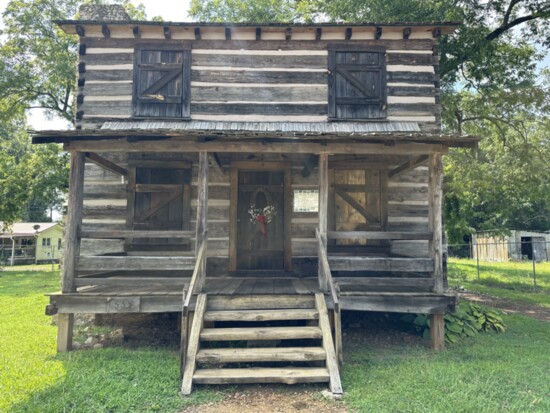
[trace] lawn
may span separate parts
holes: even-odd
[[[62,354],[55,354],[55,327],[43,313],[47,298],[42,294],[58,289],[58,272],[3,271],[0,275],[0,411],[19,412],[178,412],[186,405],[223,399],[224,393],[216,389],[200,388],[189,398],[183,399],[179,395],[178,355],[174,348],[144,348],[137,350],[118,348],[83,350]],[[363,412],[550,412],[550,397],[548,348],[550,344],[550,324],[519,316],[504,316],[509,328],[505,334],[484,334],[455,344],[443,353],[435,354],[422,345],[396,341],[394,345],[369,345],[367,329],[359,329],[358,333],[345,333],[346,362],[343,371],[344,401],[352,409]],[[235,388],[224,388],[227,393]]]
[[[542,305],[550,307],[550,262],[536,263],[536,277],[537,287],[534,291],[532,262],[494,262],[480,261],[480,273],[478,281],[476,260],[450,258],[448,262],[448,277],[450,286],[462,286],[470,290],[503,298]]]

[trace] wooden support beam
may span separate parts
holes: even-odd
[[[358,212],[363,216],[367,223],[376,221],[377,217],[367,211],[367,209],[362,206],[356,199],[351,196],[345,191],[339,187],[335,187],[335,193],[343,199],[347,203]]]
[[[226,28],[225,29],[225,39],[227,40],[231,40],[232,36],[232,29],[228,27]]]
[[[346,28],[345,33],[345,40],[350,40],[352,37],[352,28]]]
[[[61,287],[62,293],[71,293],[75,291],[74,281],[76,276],[77,261],[80,254],[80,242],[78,235],[82,219],[83,211],[83,197],[85,158],[84,152],[73,152],[71,155],[67,217],[67,223],[65,231],[64,247],[65,245],[63,267],[61,281]],[[58,351],[69,351],[72,347],[73,323],[73,314],[58,314],[58,324],[57,347]]]
[[[140,27],[138,26],[134,26],[132,29],[133,34],[134,38],[139,39],[141,38],[141,34]]]
[[[292,28],[288,27],[290,28],[286,28],[285,33],[285,39],[286,41],[290,41],[292,38]]]
[[[110,38],[111,35],[110,30],[107,24],[102,24],[101,27],[102,33],[105,39],[106,38]]]
[[[413,30],[409,27],[403,29],[403,39],[409,39],[410,35],[412,31]]]
[[[196,235],[195,254],[199,255],[199,250],[206,236],[207,228],[208,200],[208,153],[204,151],[199,153],[198,178],[197,190],[198,188],[197,204]],[[203,274],[205,273],[206,267],[206,258],[203,261]],[[198,291],[202,291],[202,285],[199,285]],[[203,278],[201,282],[205,282]]]
[[[85,31],[84,27],[80,25],[76,25],[75,29],[77,34],[81,37],[85,37]]]
[[[322,36],[322,28],[318,27],[317,29],[316,27],[315,35],[315,39],[316,41],[320,41]]]
[[[445,328],[444,313],[440,312],[430,315],[430,336],[431,348],[435,351],[441,351],[445,349],[445,339],[444,341],[445,333]]]
[[[376,27],[375,34],[375,39],[378,40],[381,38],[382,34],[382,27]]]
[[[315,166],[319,164],[318,156],[313,154],[311,154],[306,161],[304,167],[302,171],[302,177],[306,178],[309,177]]]
[[[57,334],[57,352],[66,352],[72,350],[74,314],[60,313],[57,316],[57,325],[58,329]]]
[[[257,41],[261,40],[262,36],[262,28],[257,27],[255,32],[256,38]]]
[[[170,139],[140,139],[138,144],[131,142],[126,138],[99,140],[76,140],[65,143],[64,147],[65,151],[116,152],[199,152],[203,151],[225,153],[233,152],[250,153],[308,153],[318,154],[322,153],[364,155],[419,155],[434,152],[442,152],[446,149],[440,144],[410,143],[399,143],[392,147],[381,144],[368,144],[360,145],[355,143],[333,142],[320,143],[312,142],[253,142],[240,140],[209,141],[199,142],[190,140]]]
[[[429,157],[428,155],[421,155],[417,157],[406,162],[392,170],[388,171],[388,177],[389,179],[398,177],[415,168],[426,163]]]
[[[169,40],[173,37],[172,36],[171,30],[169,26],[164,26],[163,29],[163,34],[165,39]]]
[[[67,208],[67,225],[65,231],[64,247],[65,246],[63,267],[62,280],[62,293],[68,293],[74,292],[74,281],[77,261],[80,251],[80,244],[78,235],[82,219],[83,209],[83,191],[85,160],[85,154],[81,152],[73,152],[71,155],[71,161],[69,181],[68,210]]]
[[[322,252],[321,248],[326,248],[326,237],[328,229],[328,209],[329,187],[328,158],[329,157],[328,153],[321,153],[319,156],[319,207],[318,211],[319,221],[319,235],[323,242],[324,243],[319,243],[318,259],[321,260],[323,254],[326,254],[326,250]],[[320,261],[318,264],[318,276],[321,291],[326,291],[328,287],[326,278]]]
[[[119,166],[112,162],[102,157],[96,153],[90,152],[86,152],[85,156],[92,162],[97,165],[108,171],[124,176],[128,176],[128,170]]]
[[[201,31],[200,27],[195,27],[194,31],[195,39],[196,40],[201,40]]]
[[[211,162],[211,164],[217,171],[219,173],[222,175],[225,175],[225,171],[224,171],[221,159],[217,152],[215,152],[208,155]]]
[[[434,283],[434,293],[443,293],[443,259],[442,254],[443,250],[442,235],[442,182],[443,174],[442,155],[439,153],[432,153],[429,157],[429,186],[428,190],[429,210],[429,229],[432,234],[432,238],[430,241],[430,254],[433,259],[434,265],[433,273]]]

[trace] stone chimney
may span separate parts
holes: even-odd
[[[122,5],[82,5],[79,9],[80,20],[93,21],[126,21],[131,19]]]

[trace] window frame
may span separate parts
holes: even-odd
[[[191,73],[192,45],[190,41],[168,40],[160,40],[158,41],[143,41],[136,43],[134,48],[133,69],[132,106],[132,118],[139,119],[172,120],[191,120]],[[139,68],[142,52],[148,50],[182,52],[183,56],[182,67],[182,113],[178,116],[171,117],[167,116],[147,116],[138,114],[138,108],[140,69]]]
[[[167,169],[169,170],[174,169],[188,170],[190,181],[181,183],[183,189],[182,198],[183,207],[182,212],[182,231],[187,231],[191,229],[191,198],[193,174],[193,162],[185,161],[157,160],[138,160],[130,159],[128,162],[127,192],[126,229],[133,230],[135,218],[136,186],[136,174],[138,168]],[[135,249],[134,245],[142,245],[143,243],[134,238],[126,239],[124,247],[126,251],[132,251]],[[184,247],[180,248],[176,247],[175,250],[190,251],[190,242],[189,238],[185,238]]]
[[[364,122],[373,122],[388,121],[387,102],[387,53],[387,48],[384,46],[372,46],[348,44],[340,44],[336,43],[327,45],[328,56],[327,60],[328,70],[328,121],[349,122],[361,121]],[[384,114],[380,117],[364,118],[342,118],[337,116],[336,93],[336,81],[335,77],[336,63],[336,52],[353,52],[376,53],[380,54],[380,103],[383,107]]]

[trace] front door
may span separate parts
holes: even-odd
[[[288,199],[289,179],[289,171],[284,163],[242,163],[234,165],[232,194],[233,210],[232,218],[234,230],[232,236],[233,247],[232,254],[231,270],[290,270],[289,222]]]

